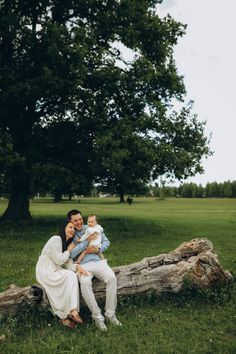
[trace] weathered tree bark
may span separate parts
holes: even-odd
[[[31,220],[31,215],[29,210],[30,194],[30,175],[29,171],[21,166],[16,166],[12,169],[11,186],[11,191],[9,203],[7,208],[1,218],[3,220],[15,221],[18,220]]]
[[[125,295],[152,292],[159,293],[177,293],[183,290],[184,280],[187,278],[192,287],[210,287],[220,283],[226,283],[232,280],[233,276],[219,264],[217,256],[214,252],[212,243],[207,239],[194,239],[191,241],[182,243],[178,248],[173,251],[153,257],[145,258],[139,262],[128,265],[114,267],[113,270],[116,275],[118,283],[118,295]],[[12,284],[8,290],[0,294],[0,312],[2,315],[17,311],[23,304],[32,305],[37,303],[44,307],[48,307],[48,300],[42,288],[38,285],[29,286],[24,288],[19,288]],[[105,284],[95,279],[93,285],[95,295],[97,299],[101,299],[105,298]]]

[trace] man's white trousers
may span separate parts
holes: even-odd
[[[92,314],[92,317],[96,320],[105,320],[101,313],[101,309],[99,308],[93,292],[92,285],[92,278],[95,277],[99,280],[106,282],[106,297],[105,316],[109,317],[115,314],[117,303],[117,280],[115,275],[112,269],[107,265],[107,260],[104,259],[99,261],[93,261],[80,264],[85,270],[89,272],[89,276],[80,275],[79,278],[81,290],[82,295],[86,303]]]

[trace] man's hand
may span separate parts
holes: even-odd
[[[76,245],[82,242],[81,241],[79,238],[75,241],[74,239],[73,242],[75,245]]]
[[[90,242],[96,239],[98,235],[98,234],[99,233],[95,232],[94,233],[90,235],[87,239],[88,242]]]
[[[87,247],[86,252],[89,253],[95,253],[95,254],[99,253],[100,249],[99,247],[93,246],[91,245]]]

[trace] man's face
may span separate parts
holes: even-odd
[[[75,214],[77,215],[72,215],[70,219],[70,220],[74,225],[75,229],[79,231],[80,230],[82,229],[83,225],[83,219],[81,215],[82,214]]]

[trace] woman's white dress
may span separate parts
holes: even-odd
[[[69,260],[70,253],[67,251],[62,252],[62,240],[60,236],[52,236],[45,245],[42,251],[36,266],[36,278],[38,282],[45,290],[49,300],[53,313],[62,319],[66,317],[72,309],[77,309],[79,310],[79,298],[78,279],[75,273],[75,266]],[[61,268],[63,264],[72,270]]]

